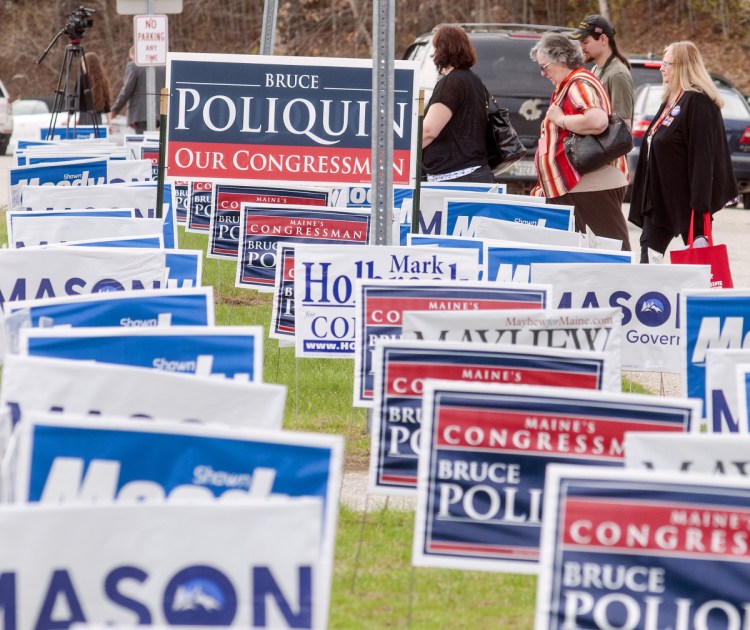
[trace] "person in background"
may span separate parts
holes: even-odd
[[[88,79],[93,107],[93,112],[88,109],[89,105],[81,89],[79,95],[80,99],[78,125],[109,124],[111,116],[110,112],[112,100],[111,87],[100,58],[95,52],[87,52],[84,56],[84,65]],[[106,115],[106,120],[103,120],[103,115]]]
[[[603,16],[594,14],[584,18],[574,33],[570,35],[571,39],[579,40],[584,56],[584,63],[594,62],[596,64],[592,71],[604,85],[610,98],[613,111],[619,114],[632,126],[634,103],[634,84],[630,70],[631,66],[626,57],[619,52],[615,38],[615,30],[612,24]]]
[[[569,162],[564,149],[564,140],[572,133],[583,135],[599,134],[607,128],[611,105],[605,88],[595,75],[583,68],[583,54],[578,43],[569,39],[566,35],[548,32],[544,34],[530,52],[531,58],[537,62],[540,72],[554,84],[550,106],[542,123],[541,134],[535,157],[535,163],[538,175],[538,183],[531,194],[546,197],[548,203],[572,205],[574,209],[576,230],[585,233],[587,227],[598,236],[621,240],[623,250],[630,251],[628,230],[622,211],[622,201],[628,184],[625,156],[597,170],[584,174],[578,173]]]
[[[666,45],[661,70],[664,87],[663,101],[644,136],[635,173],[629,221],[642,228],[641,239],[641,263],[660,262],[673,237],[680,235],[686,244],[693,211],[696,246],[706,245],[703,228],[704,214],[713,215],[738,194],[721,112],[723,102],[706,68],[697,47],[690,41],[681,41]]]
[[[147,67],[136,65],[134,61],[134,50],[132,46],[129,53],[129,61],[126,66],[123,85],[111,108],[113,115],[117,116],[127,103],[127,124],[135,129],[135,133],[141,134],[147,129],[147,97],[153,98],[155,115],[158,123],[159,105],[159,97],[161,89],[165,86],[165,66],[155,66],[155,92],[151,95],[147,95]]]
[[[488,163],[485,141],[485,135],[488,122],[488,98],[483,82],[470,68],[477,62],[477,55],[465,31],[459,27],[451,25],[442,25],[437,28],[433,38],[435,66],[442,76],[436,85],[426,110],[423,125],[422,145],[423,149],[422,163],[428,181],[464,181],[493,183],[494,178]]]

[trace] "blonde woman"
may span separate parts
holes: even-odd
[[[670,44],[665,48],[661,70],[664,87],[663,101],[644,137],[635,174],[629,220],[641,228],[641,262],[659,261],[674,237],[681,236],[686,244],[692,211],[695,211],[694,227],[696,237],[703,237],[704,214],[712,215],[724,207],[727,202],[738,195],[720,109],[723,103],[705,67],[697,47],[689,40]]]

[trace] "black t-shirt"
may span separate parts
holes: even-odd
[[[427,109],[435,103],[441,103],[451,110],[452,116],[439,135],[423,151],[423,167],[426,173],[433,175],[452,172],[470,167],[487,165],[487,157],[485,145],[485,135],[487,122],[486,95],[484,86],[480,78],[469,69],[454,69],[439,80],[435,87]]]

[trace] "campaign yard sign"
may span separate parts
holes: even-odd
[[[20,217],[14,220],[11,246],[16,248],[20,247],[62,243],[70,241],[99,238],[141,236],[158,233],[163,230],[163,219],[108,216],[81,216],[61,215],[50,213],[28,213],[27,218]]]
[[[167,81],[171,93],[167,139],[167,154],[171,177],[217,181],[244,180],[248,183],[266,185],[270,182],[293,181],[303,184],[362,184],[372,182],[372,146],[374,135],[371,125],[373,101],[372,86],[372,62],[368,60],[306,57],[169,53]],[[394,66],[393,183],[408,185],[416,180],[417,78],[415,62],[395,61]]]
[[[171,626],[221,626],[237,628],[325,627],[329,598],[318,586],[321,508],[319,499],[283,499],[249,500],[233,504],[37,506],[0,506],[0,536],[15,543],[1,546],[0,554],[3,582],[3,630],[21,630],[29,628],[66,628],[89,623],[107,627],[137,624]]]
[[[750,405],[750,363],[745,363],[736,366],[735,374],[738,402],[738,423],[740,432],[746,433],[750,433],[750,412],[747,410]]]
[[[632,394],[537,387],[431,381],[425,386],[423,428],[420,449],[413,559],[414,565],[520,573],[537,573],[541,527],[547,513],[542,510],[547,466],[558,461],[593,467],[623,466],[623,443],[627,432],[635,430],[675,433],[686,431],[700,412],[695,402]]]
[[[38,212],[23,209],[17,210],[10,210],[6,212],[6,218],[8,245],[13,248],[26,246],[26,242],[17,243],[17,239],[13,238],[14,227],[19,224],[43,216],[58,216],[69,217],[73,216],[96,217],[117,217],[126,218],[135,216],[134,209],[105,209],[100,209],[55,210],[47,210]],[[37,245],[40,243],[29,243],[29,245]]]
[[[52,187],[87,187],[94,184],[104,184],[107,180],[107,158],[97,158],[96,159],[72,160],[56,163],[14,167],[10,168],[8,172],[9,182],[9,209],[13,210],[21,206],[21,196],[25,187],[31,185],[46,185]]]
[[[531,281],[531,264],[564,263],[568,265],[585,263],[622,264],[632,265],[632,253],[626,252],[576,247],[549,246],[497,241],[485,241],[484,257],[487,281],[514,282],[522,283]]]
[[[187,206],[186,232],[206,234],[210,229],[212,206],[213,182],[207,181],[192,181],[191,184],[189,200]]]
[[[329,193],[325,190],[262,187],[243,186],[226,184],[214,184],[213,191],[207,257],[212,258],[237,260],[238,256],[240,236],[240,211],[243,203],[258,204],[268,204],[274,206],[327,206]]]
[[[56,209],[97,208],[134,208],[137,216],[151,218],[155,217],[156,197],[156,185],[151,186],[131,184],[99,184],[87,186],[83,189],[79,187],[56,187],[40,185],[28,185],[23,188],[21,206],[29,210],[40,211]],[[167,199],[167,190],[165,185],[165,199]]]
[[[320,574],[314,583],[327,597],[330,593],[344,441],[340,436],[202,426],[184,423],[148,422],[78,418],[30,414],[18,427],[17,462],[13,501],[61,504],[80,501],[155,502],[191,499],[234,501],[250,497],[313,497],[323,501],[323,529],[318,531]]]
[[[187,209],[189,201],[190,191],[190,182],[180,180],[172,182],[173,192],[173,200],[175,207],[175,212],[176,222],[183,225],[186,223],[187,217]]]
[[[741,422],[740,401],[745,391],[744,383],[738,382],[737,375],[737,369],[744,364],[750,364],[750,351],[742,349],[733,350],[709,349],[706,353],[706,385],[705,414],[707,425],[707,431],[715,433],[749,433],[747,422]]]
[[[565,628],[671,628],[675,630],[743,628],[748,614],[747,585],[750,581],[747,538],[750,521],[750,491],[746,480],[712,475],[690,475],[662,472],[551,465],[547,473],[541,553],[540,577],[537,583],[535,630],[561,630]]]
[[[134,291],[122,291],[21,301],[8,303],[5,314],[5,329],[6,347],[17,352],[19,329],[26,327],[40,327],[49,328],[53,326],[79,327],[98,326],[147,327],[186,325],[213,326],[215,321],[214,313],[213,286],[189,289],[170,289]]]
[[[263,354],[263,329],[259,326],[174,326],[153,328],[111,327],[83,328],[20,329],[19,353],[24,355],[94,361],[144,367],[185,374],[212,375],[262,382]]]
[[[53,246],[49,247],[0,250],[0,308],[7,302],[22,300],[113,291],[160,288],[164,284],[166,273],[164,252],[156,249],[140,249],[86,248]]]
[[[674,436],[636,432],[631,432],[625,438],[625,465],[629,468],[689,473],[701,473],[721,475],[750,476],[750,438],[747,434],[739,435],[698,433]]]
[[[294,308],[295,304],[294,291],[294,245],[286,245],[280,242],[277,247],[276,266],[276,273],[273,298],[271,322],[269,333],[269,337],[278,339],[280,345],[294,345],[295,337],[295,313]]]
[[[294,283],[296,355],[300,357],[341,358],[354,358],[354,282],[358,279],[455,280],[477,280],[478,264],[476,252],[471,250],[423,247],[378,246],[312,245],[294,245]]]
[[[485,217],[510,221],[541,227],[546,227],[559,230],[571,231],[571,227],[574,223],[572,206],[542,203],[539,198],[530,197],[528,202],[509,201],[501,199],[475,200],[462,200],[461,195],[456,194],[453,199],[447,197],[444,201],[443,222],[441,226],[441,233],[449,235],[475,237],[474,219],[480,217]]]
[[[550,300],[548,285],[505,286],[469,281],[358,280],[355,284],[355,305],[354,406],[372,406],[374,381],[372,365],[372,357],[376,339],[398,339],[402,337],[403,318],[404,312],[450,313],[483,312],[489,311],[496,316],[499,309],[544,309]]]
[[[436,379],[492,383],[496,386],[509,383],[516,385],[526,384],[617,391],[621,388],[619,371],[603,353],[590,351],[468,343],[433,342],[397,340],[377,340],[373,354],[374,388],[370,460],[369,491],[373,493],[413,496],[416,488],[424,387],[426,379]]]
[[[295,244],[368,245],[370,241],[370,210],[350,210],[296,205],[282,207],[251,204],[243,202],[240,213],[239,239],[240,249],[237,267],[235,286],[271,292],[275,288],[277,253],[279,243]]]
[[[402,335],[404,339],[522,345],[590,350],[608,353],[614,365],[621,365],[621,311],[616,308],[597,309],[547,309],[541,310],[517,309],[510,311],[477,310],[473,311],[406,311],[402,313]]]
[[[680,330],[682,346],[683,369],[682,373],[684,390],[686,395],[706,400],[706,354],[709,349],[743,349],[750,345],[750,317],[746,317],[750,308],[750,291],[743,289],[727,289],[720,291],[707,290],[683,291],[680,302],[683,318],[683,324]]]
[[[417,215],[418,233],[423,234],[447,234],[447,220],[445,214],[445,205],[448,200],[466,202],[471,201],[481,204],[495,201],[520,203],[525,205],[546,206],[540,198],[523,195],[510,195],[498,190],[481,191],[465,189],[460,183],[447,186],[436,186],[432,184],[421,185],[420,202]],[[572,206],[562,206],[563,212],[567,212],[567,223],[561,229],[572,231],[574,226],[572,210]],[[534,223],[539,221],[535,218]]]
[[[680,329],[684,320],[684,308],[680,307],[679,296],[686,289],[709,288],[710,272],[708,266],[690,265],[617,265],[584,263],[574,265],[552,264],[531,264],[531,281],[552,284],[556,308],[583,308],[616,307],[622,310],[622,333],[624,341],[622,351],[622,370],[681,373],[684,368],[683,348]],[[591,283],[591,278],[596,278],[596,283]]]
[[[220,424],[242,428],[282,429],[287,387],[281,385],[245,382],[239,380],[185,375],[137,367],[42,357],[9,355],[4,363],[2,386],[0,390],[0,407],[10,411],[10,428],[23,419],[26,412],[72,413],[94,417],[109,416],[147,420],[153,419],[204,424]]]

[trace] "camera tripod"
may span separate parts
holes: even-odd
[[[71,139],[76,137],[76,130],[79,120],[84,121],[93,126],[94,137],[100,137],[99,124],[100,119],[95,108],[88,74],[86,69],[84,49],[79,40],[71,37],[70,42],[66,47],[57,84],[50,123],[47,134],[48,140],[53,138],[57,124],[58,114],[67,113],[65,139]],[[41,63],[58,38],[66,31],[65,27],[55,37],[36,63]],[[69,122],[73,118],[72,130]]]

